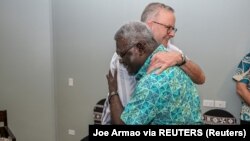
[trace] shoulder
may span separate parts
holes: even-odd
[[[141,78],[138,82],[138,86],[141,87],[150,86],[154,85],[154,87],[160,87],[168,85],[169,80],[170,80],[174,78],[178,75],[185,75],[184,73],[179,67],[175,66],[174,67],[170,67],[163,71],[162,73],[158,74],[155,73],[157,70],[154,71],[149,74],[148,74]]]
[[[169,42],[168,45],[167,49],[170,51],[177,51],[181,53],[183,53],[183,51],[176,46]]]

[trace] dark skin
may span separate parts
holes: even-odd
[[[120,100],[119,95],[113,95],[110,99],[109,97],[111,115],[112,123],[112,124],[116,125],[114,124],[124,124],[124,123],[120,118],[120,116],[124,109]],[[114,76],[112,74],[110,70],[109,69],[109,73],[106,76],[109,86],[109,93],[113,92],[117,92],[118,89],[117,84],[117,72],[115,69]]]
[[[237,82],[236,85],[236,91],[238,95],[242,98],[242,100],[246,101],[244,102],[247,103],[250,107],[250,90],[249,92],[248,87],[245,83],[239,82]]]

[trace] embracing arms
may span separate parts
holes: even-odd
[[[154,55],[151,62],[150,66],[148,69],[148,73],[152,72],[154,69],[158,68],[160,69],[156,72],[159,74],[160,73],[167,68],[173,66],[180,64],[184,61],[183,56],[181,53],[173,51],[168,51],[170,52],[160,52]],[[186,59],[186,63],[180,66],[183,71],[189,76],[194,83],[199,84],[204,84],[205,82],[205,77],[204,73],[200,67],[192,61],[188,59]]]

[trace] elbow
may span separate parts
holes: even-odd
[[[196,85],[201,85],[205,83],[205,79],[206,79],[204,74],[202,74],[198,77],[200,78],[194,81],[194,83],[198,84]]]
[[[205,83],[205,79],[206,79],[204,75],[201,76],[203,77],[201,77],[199,85],[201,85]]]

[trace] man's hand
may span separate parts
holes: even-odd
[[[108,83],[109,93],[113,92],[117,92],[118,89],[117,84],[117,70],[115,70],[114,75],[114,77],[112,74],[110,70],[109,71],[109,72],[106,76]]]
[[[114,77],[112,74],[110,70],[109,71],[109,72],[106,76],[108,82],[109,94],[111,94],[113,92],[117,93],[113,95],[109,95],[109,100],[111,116],[111,123],[114,124],[124,124],[124,123],[121,119],[120,117],[123,111],[123,106],[117,92],[118,89],[117,84],[117,70],[115,70],[114,75]]]
[[[149,67],[147,71],[147,73],[149,73],[153,71],[154,70],[159,68],[159,70],[157,70],[156,74],[160,74],[163,71],[169,67],[174,66],[177,64],[180,64],[182,60],[181,53],[172,51],[170,52],[160,52],[155,54],[152,59]]]

